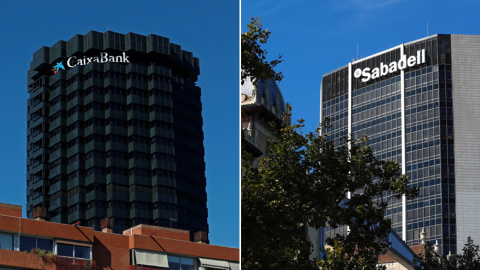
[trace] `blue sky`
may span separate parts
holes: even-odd
[[[20,205],[25,209],[26,171],[26,157],[27,71],[34,52],[43,46],[51,46],[60,39],[67,40],[76,34],[85,34],[91,30],[103,32],[107,30],[123,33],[132,32],[145,35],[152,33],[169,38],[171,42],[181,45],[183,50],[190,51],[200,59],[200,75],[197,83],[202,89],[206,171],[210,234],[211,244],[233,247],[239,247],[239,107],[238,103],[239,67],[239,2],[232,0],[187,1],[33,1],[3,1],[0,13],[0,60],[0,78],[2,83],[0,105],[0,165],[1,177],[0,202]]]
[[[305,131],[314,131],[319,121],[320,95],[320,84],[323,75],[345,65],[357,56],[357,42],[359,49],[359,56],[365,57],[395,46],[427,36],[427,22],[428,24],[428,35],[439,34],[473,34],[480,35],[480,22],[479,17],[480,1],[449,1],[383,0],[338,0],[328,1],[294,0],[277,1],[271,0],[242,0],[241,21],[241,31],[245,32],[251,17],[261,17],[262,24],[272,32],[266,48],[272,59],[280,54],[283,55],[284,62],[277,66],[277,70],[282,71],[285,77],[279,84],[286,101],[293,105],[293,119],[305,118]]]

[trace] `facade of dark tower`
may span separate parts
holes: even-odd
[[[192,238],[196,231],[208,232],[206,198],[206,184],[201,110],[201,89],[195,85],[199,71],[199,60],[178,45],[170,43],[169,39],[155,35],[144,36],[132,33],[125,35],[109,31],[102,33],[91,31],[85,35],[77,35],[67,41],[59,41],[51,47],[43,47],[34,53],[28,74],[28,90],[27,173],[27,217],[32,218],[40,217],[54,222],[67,223],[93,227],[100,231],[101,221],[104,217],[113,218],[115,233],[139,224],[148,224],[189,230]],[[127,56],[127,62],[98,61],[94,57],[121,55]],[[66,70],[59,68],[55,75],[52,69],[57,63],[62,63]]]

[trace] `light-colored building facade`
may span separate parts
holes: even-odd
[[[274,122],[280,125],[282,116],[285,111],[285,102],[282,93],[274,80],[258,81],[254,83],[248,78],[241,88],[241,101],[242,139],[242,143],[254,157],[265,156],[268,138],[271,137],[271,128],[270,124]]]

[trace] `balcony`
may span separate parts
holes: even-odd
[[[63,181],[57,181],[56,183],[49,185],[49,193],[47,194],[51,195],[57,192],[62,190],[66,190],[66,188],[67,184]]]
[[[171,108],[173,107],[173,103],[172,99],[159,97],[157,96],[153,96],[149,97],[149,105],[151,105],[156,104],[165,106]]]
[[[128,145],[128,151],[131,152],[137,151],[138,152],[144,152],[144,153],[149,151],[150,150],[150,146],[142,143],[130,142]]]
[[[59,117],[54,120],[50,122],[49,121],[49,126],[50,130],[53,130],[61,125],[66,125],[66,121],[65,118]]]
[[[157,80],[150,80],[148,84],[148,89],[158,89],[162,90],[166,92],[172,93],[172,89],[171,84],[165,82],[161,82]]]
[[[143,136],[144,137],[148,137],[150,134],[150,130],[148,128],[138,127],[131,126],[129,127],[128,128],[128,136],[135,135]]]
[[[82,152],[84,148],[83,145],[79,145],[77,144],[67,149],[67,157],[70,157],[76,154]]]
[[[80,162],[74,162],[74,163],[67,165],[67,174],[73,173],[74,172],[80,169],[81,169],[81,167]]]
[[[108,124],[105,128],[105,134],[115,134],[123,136],[127,136],[127,132],[125,128],[119,126]]]
[[[79,137],[80,135],[78,127],[77,129],[75,129],[67,133],[67,141],[69,141]]]
[[[173,116],[172,114],[160,112],[153,111],[149,113],[150,120],[151,119],[159,120],[164,122],[173,123]]]
[[[127,113],[127,120],[138,119],[147,119],[149,118],[149,114],[148,113],[136,110],[129,110]]]
[[[33,98],[37,97],[40,94],[44,92],[47,92],[48,91],[46,87],[44,86],[39,86],[41,87],[37,87],[33,89],[31,89],[29,90],[30,94],[30,97]]]
[[[58,165],[53,168],[49,169],[48,174],[48,178],[50,179],[58,175],[64,171],[66,166],[62,164],[61,164],[59,165]]]
[[[32,120],[30,127],[31,126],[32,127],[36,127],[42,124],[43,124],[44,120],[45,122],[45,118],[44,116],[40,116],[34,119],[36,120]]]
[[[45,164],[43,163],[38,164],[40,165],[34,166],[31,170],[31,174],[36,174],[45,169],[46,169]]]
[[[47,200],[46,199],[45,196],[42,195],[38,197],[34,199],[33,198],[32,205],[39,205],[43,202]]]
[[[169,139],[173,139],[174,137],[174,132],[175,131],[166,129],[159,127],[153,127],[151,128],[150,129],[150,135],[151,137],[156,136],[164,137]]]
[[[36,104],[32,106],[31,107],[30,111],[35,112],[41,109],[45,106],[45,102],[43,101],[41,101]]]
[[[85,185],[88,185],[94,183],[98,183],[102,184],[106,183],[106,179],[105,175],[96,173],[94,173],[86,177],[85,178]]]
[[[50,94],[50,98],[56,97],[61,94],[64,94],[66,92],[64,87],[57,87],[52,90],[51,90]],[[54,84],[54,82],[50,82],[50,85]]]
[[[103,103],[104,101],[104,96],[96,93],[91,93],[93,94],[90,94],[85,97],[84,98],[84,104],[87,104],[91,102],[99,102]]]
[[[40,269],[59,269],[92,270],[96,269],[96,260],[57,256],[52,254],[47,253],[33,252],[24,252],[9,250],[0,249],[0,256],[2,259],[2,266],[5,266],[13,268],[17,268]]]
[[[85,112],[84,119],[85,121],[89,120],[89,119],[94,117],[99,118],[104,118],[104,112],[102,110],[94,108],[92,108]]]
[[[77,96],[76,96],[66,103],[66,108],[74,108],[76,106],[81,104],[80,101],[79,97]]]
[[[106,110],[105,111],[105,118],[107,119],[112,117],[115,118],[123,119],[125,114],[126,113],[120,110],[112,109],[108,109]]]
[[[50,200],[50,205],[48,209],[48,211],[52,211],[60,207],[61,207],[66,204],[66,199],[64,198],[58,198],[54,200]],[[60,221],[55,221],[51,219],[49,220],[52,222],[58,222]]]
[[[66,149],[57,149],[51,152],[50,152],[49,156],[48,163],[50,163],[56,160],[61,157],[66,155]],[[50,139],[50,145],[53,145],[55,142],[52,143],[52,139]]]
[[[33,159],[39,158],[43,155],[46,154],[46,149],[43,147],[39,148],[38,149],[33,151],[32,153],[31,151],[31,155],[30,158]]]
[[[96,261],[94,260],[89,259],[75,258],[59,256],[55,256],[55,264],[57,268],[55,269],[63,269],[88,270],[92,270],[96,269]]]
[[[77,113],[76,113],[71,116],[70,115],[67,119],[67,123],[66,121],[67,126],[72,124],[80,120],[81,121],[83,121],[84,120],[82,116],[84,116]]]
[[[121,79],[112,78],[108,78],[103,80],[103,84],[102,87],[114,87],[125,88],[125,81]]]
[[[112,93],[110,93],[105,95],[105,103],[112,102],[119,103],[123,103],[124,101],[123,97],[120,95],[119,95]]]
[[[175,149],[173,145],[169,145],[158,143],[156,143],[151,145],[151,149],[152,153],[162,153],[171,155],[175,155]]]
[[[102,191],[91,191],[85,194],[85,202],[87,203],[94,200],[106,201],[107,197],[106,196],[106,192]]]
[[[34,143],[35,143],[45,138],[46,135],[45,132],[40,132],[34,136],[33,137],[31,141],[29,142]]]
[[[145,266],[141,266],[135,265],[137,266],[130,266],[130,270],[168,270],[168,268],[151,267]]]

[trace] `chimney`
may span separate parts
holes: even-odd
[[[36,220],[45,221],[47,217],[47,208],[39,206],[38,206],[33,209],[33,218]]]
[[[194,235],[194,241],[197,243],[207,244],[209,243],[208,238],[208,233],[205,231],[196,231]]]
[[[113,231],[114,222],[114,218],[112,217],[106,217],[101,220],[101,224],[102,232],[107,233],[112,233]]]

